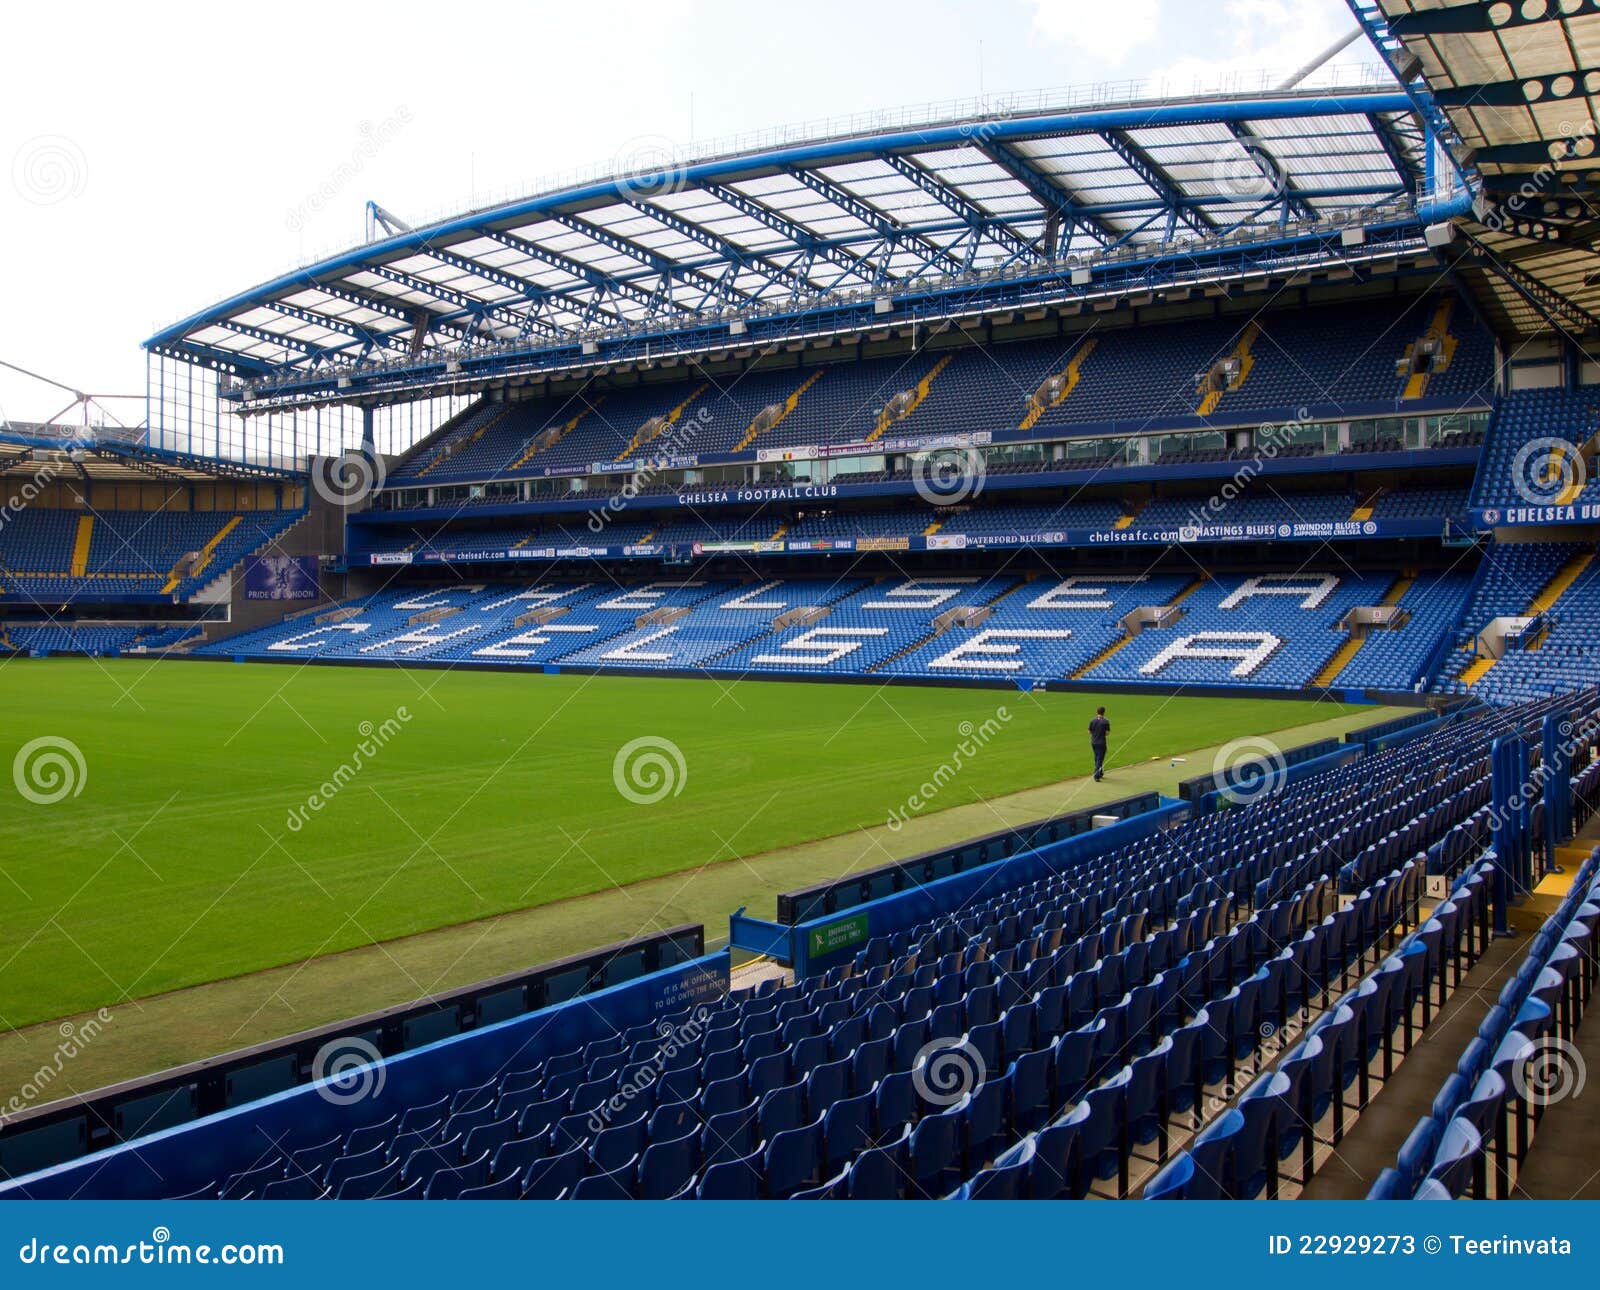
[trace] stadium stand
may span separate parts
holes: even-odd
[[[1093,571],[1053,580],[966,573],[893,578],[714,578],[472,583],[396,588],[345,605],[339,619],[318,625],[294,621],[202,646],[198,654],[236,657],[498,663],[851,677],[865,675],[950,681],[971,678],[1239,685],[1292,690],[1336,681],[1319,675],[1330,659],[1339,663],[1339,684],[1408,691],[1457,620],[1471,582],[1463,576],[1311,572],[1202,578],[1191,566],[1187,572]],[[1359,607],[1380,607],[1398,596],[1403,614],[1395,626],[1366,628],[1345,621]]]
[[[0,590],[9,597],[48,602],[63,602],[87,597],[165,596],[183,600],[221,574],[236,566],[245,556],[277,538],[300,519],[304,511],[248,513],[163,511],[71,511],[29,507],[19,510],[0,531]]]
[[[1506,1198],[1515,1194],[1518,1172],[1527,1155],[1545,1110],[1558,1091],[1548,1072],[1530,1078],[1528,1063],[1558,1044],[1569,1050],[1598,979],[1596,950],[1600,948],[1600,848],[1581,865],[1558,909],[1545,921],[1434,1100],[1432,1110],[1407,1137],[1392,1168],[1384,1170],[1370,1193],[1372,1198]]]
[[[1533,505],[1565,505],[1600,500],[1600,478],[1580,462],[1594,460],[1596,434],[1600,434],[1600,396],[1592,386],[1575,389],[1536,389],[1512,391],[1501,397],[1491,418],[1474,490],[1473,505],[1498,508]],[[1548,450],[1532,451],[1552,442],[1572,445],[1564,474],[1560,462],[1553,462]]]
[[[284,1136],[253,1132],[251,1106],[180,1132],[208,1133],[207,1146],[164,1191],[187,1198],[853,1198],[1143,1195],[1149,1198],[1274,1196],[1304,1182],[1390,1079],[1488,945],[1490,744],[1556,710],[1547,704],[1461,713],[1388,750],[1322,764],[1254,799],[1112,847],[1054,843],[987,870],[984,893],[860,945],[845,962],[795,981],[736,991],[570,1049],[536,1044],[520,1062],[475,1033],[453,1040],[446,1084],[393,1080],[361,1104],[316,1102],[321,1123]],[[1576,894],[1538,942],[1514,1001],[1496,1011],[1501,1034],[1559,1010],[1525,998],[1566,990],[1592,934]],[[1588,767],[1600,729],[1594,692],[1582,699],[1581,764]],[[1423,916],[1424,876],[1451,881],[1452,895]],[[17,1193],[50,1195],[50,1174],[13,1183]],[[101,1168],[61,1180],[94,1195]],[[146,1169],[139,1194],[163,1192],[161,1176]],[[969,1065],[964,1077],[937,1063],[952,1051]],[[1454,1154],[1434,1169],[1462,1178]]]
[[[1400,316],[1384,305],[1329,306],[1312,317],[1292,312],[1137,328],[1100,328],[1071,338],[920,350],[909,355],[718,375],[694,370],[678,381],[657,381],[525,402],[479,403],[458,416],[390,473],[390,487],[481,481],[572,471],[655,455],[713,457],[809,445],[860,443],[867,452],[879,440],[1021,430],[1036,439],[1128,424],[1147,429],[1292,419],[1308,402],[1332,410],[1404,406],[1406,381],[1395,366],[1436,301],[1426,297]],[[1486,406],[1492,395],[1492,342],[1478,323],[1456,311],[1451,364],[1430,378],[1429,395]],[[1241,358],[1244,376],[1208,400],[1198,381],[1217,362]],[[1383,446],[1369,441],[1354,451]]]

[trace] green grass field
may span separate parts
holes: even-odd
[[[1086,773],[1089,697],[946,689],[505,674],[179,663],[14,660],[0,668],[1,751],[10,770],[24,745],[43,736],[72,741],[86,769],[77,794],[38,804],[6,782],[0,825],[0,1022],[12,1027],[679,872],[883,823],[954,754],[966,723],[992,731],[925,809],[944,810]],[[1112,698],[1113,768],[1351,712],[1333,703],[1135,696]],[[671,741],[683,754],[679,791],[649,805],[626,800],[613,781],[613,761],[621,746],[644,736]],[[638,927],[596,927],[590,944],[632,935]]]

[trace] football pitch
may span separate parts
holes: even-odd
[[[584,895],[960,806],[1087,774],[1086,722],[1098,700],[1108,703],[1114,730],[1105,799],[1119,795],[1117,768],[1337,718],[1345,728],[1384,718],[1385,710],[1324,702],[1019,693],[1015,691],[138,661],[15,660],[0,666],[0,727],[7,780],[0,781],[0,1021],[11,1028],[561,900],[581,919]],[[644,929],[596,925],[587,944],[602,944]],[[1161,772],[1164,786],[1209,768],[1209,759]]]

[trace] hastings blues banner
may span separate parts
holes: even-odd
[[[268,555],[251,557],[245,564],[245,594],[247,600],[314,600],[319,595],[318,562],[315,556]]]

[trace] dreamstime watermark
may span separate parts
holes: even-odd
[[[386,1082],[386,1071],[381,1052],[370,1042],[357,1036],[346,1036],[330,1040],[320,1048],[313,1059],[311,1077],[318,1085],[317,1094],[332,1105],[347,1106],[380,1095]]]
[[[1185,527],[1202,528],[1216,521],[1231,504],[1246,492],[1250,483],[1295,440],[1297,432],[1311,421],[1309,409],[1303,406],[1296,410],[1295,418],[1279,423],[1265,423],[1257,428],[1252,439],[1251,453],[1217,492],[1210,495],[1202,506],[1190,510],[1185,522]]]
[[[17,492],[10,494],[0,506],[0,529],[2,529],[31,505],[63,471],[57,460],[53,458],[42,463],[29,480],[24,483]]]
[[[921,814],[1013,718],[1007,707],[999,706],[992,715],[977,725],[970,721],[962,721],[956,730],[960,738],[949,755],[935,770],[932,776],[919,785],[902,804],[891,811],[886,821],[889,831],[898,833],[914,815]]]
[[[1575,1044],[1556,1036],[1546,1036],[1534,1043],[1533,1048],[1512,1070],[1511,1083],[1519,1099],[1531,1105],[1543,1107],[1582,1096],[1588,1071],[1583,1056]]]
[[[682,794],[687,781],[687,764],[681,748],[671,740],[658,736],[641,736],[623,745],[614,756],[612,767],[613,783],[620,795],[634,804],[651,805]]]
[[[0,1127],[35,1103],[48,1100],[51,1087],[63,1073],[67,1065],[98,1038],[107,1025],[113,1021],[114,1015],[108,1008],[103,1008],[81,1023],[62,1021],[57,1028],[61,1037],[50,1059],[38,1068],[0,1108]]]
[[[1523,214],[1535,201],[1542,202],[1545,194],[1559,183],[1561,173],[1559,163],[1568,160],[1591,157],[1595,151],[1596,123],[1592,119],[1579,122],[1563,121],[1557,124],[1557,137],[1547,144],[1552,159],[1525,176],[1515,191],[1502,199],[1498,204],[1476,212],[1479,223],[1496,232],[1503,232],[1523,219]]]
[[[1569,492],[1574,493],[1582,489],[1587,482],[1587,469],[1578,446],[1571,441],[1557,437],[1541,437],[1529,441],[1518,450],[1511,464],[1512,487],[1524,502],[1536,506],[1550,505]]]
[[[24,200],[38,206],[52,206],[82,196],[88,184],[88,164],[83,150],[74,140],[62,135],[48,134],[34,137],[24,142],[13,155],[11,173],[14,189]]]
[[[338,456],[318,458],[312,463],[311,482],[314,490],[328,505],[347,508],[358,505],[383,488],[387,470],[380,455],[362,450],[348,450]]]
[[[1264,737],[1248,736],[1228,742],[1220,748],[1213,759],[1212,772],[1220,789],[1235,806],[1247,806],[1274,796],[1285,784],[1288,768],[1284,752],[1273,740]]]
[[[277,1243],[226,1243],[219,1245],[172,1242],[170,1228],[159,1224],[152,1229],[149,1239],[123,1244],[100,1241],[94,1244],[33,1236],[19,1248],[17,1258],[22,1265],[81,1267],[86,1266],[283,1266],[285,1259],[284,1245]]]
[[[619,490],[609,495],[602,506],[587,513],[586,527],[597,536],[635,498],[651,485],[665,470],[671,469],[674,458],[684,455],[682,451],[715,417],[709,407],[700,407],[688,418],[682,418],[665,429],[661,435],[639,446],[641,452],[648,450],[651,455],[647,462],[629,473]]]
[[[986,1082],[988,1071],[983,1055],[964,1038],[936,1038],[924,1045],[915,1056],[912,1072],[912,1084],[917,1095],[932,1106],[949,1107],[980,1091]]]
[[[636,1099],[652,1090],[666,1072],[668,1065],[679,1053],[692,1047],[704,1035],[712,1016],[711,1010],[703,1005],[695,1008],[688,1019],[676,1024],[663,1020],[658,1027],[661,1043],[654,1054],[622,1081],[613,1095],[591,1111],[588,1126],[591,1136],[607,1128]]]
[[[663,135],[648,134],[633,137],[625,142],[613,156],[611,169],[617,180],[618,187],[625,200],[645,200],[673,194],[687,187],[689,164],[685,153],[677,142]]]
[[[1259,144],[1239,141],[1237,151],[1230,147],[1219,153],[1213,162],[1210,177],[1219,194],[1239,200],[1269,201],[1283,196],[1287,188],[1288,180],[1286,169]]]
[[[301,232],[310,221],[325,210],[343,189],[360,176],[366,167],[413,119],[409,106],[402,104],[389,116],[375,125],[367,120],[359,124],[360,138],[347,157],[341,160],[301,202],[286,212],[285,225],[290,232]]]
[[[1255,1070],[1261,1070],[1272,1066],[1297,1043],[1305,1029],[1305,1020],[1298,1016],[1290,1018],[1282,1027],[1270,1019],[1258,1025]],[[1222,1114],[1255,1077],[1238,1069],[1231,1071],[1215,1088],[1207,1092],[1201,1102],[1201,1119],[1207,1122]],[[1235,1077],[1246,1074],[1245,1084],[1235,1084]]]
[[[12,768],[13,781],[17,791],[26,800],[37,805],[51,805],[82,794],[87,781],[88,769],[82,750],[72,740],[58,736],[48,735],[36,738],[23,745],[14,756]]]
[[[357,729],[360,737],[349,758],[338,766],[331,777],[323,782],[303,803],[292,808],[286,818],[286,827],[292,833],[297,833],[353,780],[414,717],[405,705],[396,708],[394,715],[375,725],[370,721],[362,721]]]
[[[912,455],[910,473],[915,492],[925,502],[936,507],[950,507],[974,499],[982,493],[986,481],[987,467],[984,455],[974,448],[942,448]]]

